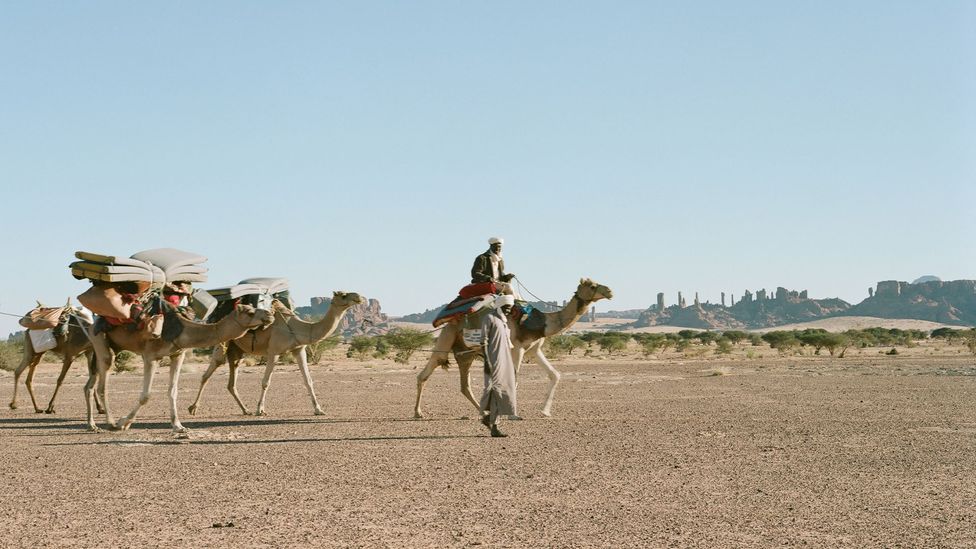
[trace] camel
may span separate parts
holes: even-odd
[[[50,350],[63,358],[61,371],[47,408],[43,410],[38,407],[33,389],[33,379],[36,367],[45,353],[50,351],[35,351],[30,337],[25,337],[23,358],[20,364],[14,372],[14,386],[12,399],[9,405],[10,409],[17,409],[17,393],[20,377],[23,371],[27,368],[27,376],[25,380],[25,385],[31,399],[35,413],[44,413],[51,414],[55,413],[54,402],[69,369],[75,358],[82,354],[86,357],[90,375],[95,370],[94,353],[91,344],[85,332],[91,325],[87,320],[76,314],[72,313],[68,322],[65,335],[56,335],[57,346]],[[101,403],[97,398],[94,402],[100,413],[104,412]]]
[[[126,430],[132,425],[140,408],[148,402],[157,363],[163,357],[170,357],[169,395],[172,431],[184,434],[187,430],[179,421],[176,404],[179,376],[186,350],[193,348],[210,347],[242,336],[250,329],[271,324],[275,318],[271,312],[246,305],[238,305],[231,313],[215,324],[207,324],[190,320],[179,314],[166,314],[166,322],[178,322],[182,325],[180,334],[171,341],[151,338],[146,330],[131,331],[122,327],[91,337],[97,360],[97,375],[91,375],[85,387],[86,402],[88,406],[88,429],[94,431],[99,431],[94,422],[91,398],[97,377],[98,392],[101,397],[107,422],[113,429]],[[144,365],[143,388],[137,405],[128,415],[115,423],[112,419],[105,393],[105,382],[109,365],[113,363],[115,352],[126,349],[142,356]]]
[[[324,317],[316,322],[306,322],[301,320],[288,308],[276,300],[272,303],[277,319],[269,328],[254,331],[227,344],[226,351],[223,346],[215,346],[209,367],[203,375],[196,399],[189,409],[190,415],[195,415],[206,384],[215,371],[226,360],[230,369],[227,388],[245,416],[251,414],[240,398],[236,389],[237,369],[244,354],[263,356],[266,360],[261,392],[255,415],[265,415],[265,400],[277,357],[286,352],[291,352],[299,366],[313,405],[315,415],[325,414],[317,400],[307,362],[306,346],[326,338],[334,332],[346,310],[357,304],[365,303],[365,299],[357,293],[336,292],[333,296],[329,308]]]
[[[612,290],[588,279],[581,279],[576,291],[565,307],[559,311],[545,314],[545,328],[535,331],[527,330],[518,325],[510,318],[509,323],[514,347],[512,353],[517,375],[526,352],[545,368],[549,378],[547,396],[541,411],[543,416],[550,417],[555,390],[561,376],[544,355],[542,349],[545,338],[560,334],[569,328],[587,312],[591,304],[601,299],[612,299]],[[417,376],[417,393],[414,418],[422,418],[421,401],[425,383],[439,364],[447,370],[449,353],[453,353],[459,367],[461,392],[480,413],[480,404],[473,396],[470,389],[470,368],[475,358],[482,355],[480,350],[468,348],[463,341],[459,321],[455,320],[445,324],[435,343],[433,352],[425,367]]]

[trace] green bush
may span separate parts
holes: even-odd
[[[716,345],[715,354],[731,354],[733,350],[733,344],[728,338],[723,337],[716,340]]]
[[[309,363],[314,364],[318,364],[326,351],[333,349],[339,345],[342,340],[341,336],[333,335],[311,344],[306,347],[306,353]]]
[[[130,372],[136,368],[132,363],[137,356],[135,353],[124,350],[116,354],[113,366],[113,371],[117,373]]]
[[[554,358],[566,355],[570,355],[577,349],[584,348],[588,345],[580,336],[572,335],[556,335],[546,339],[544,346],[544,352],[547,357]]]
[[[6,341],[0,341],[0,370],[13,371],[18,367],[23,358],[24,348],[23,339],[10,338]]]
[[[766,341],[772,348],[781,352],[785,352],[789,351],[798,345],[799,342],[792,331],[772,331],[766,333],[761,336],[762,340]]]
[[[630,335],[619,332],[607,332],[600,337],[597,342],[601,350],[612,356],[614,352],[625,350],[630,339]]]
[[[433,345],[433,335],[430,333],[408,328],[397,328],[386,334],[384,339],[386,344],[395,351],[394,361],[398,363],[406,364],[414,352],[428,346]]]
[[[368,336],[356,336],[351,340],[347,354],[347,358],[351,358],[355,357],[359,360],[364,361],[368,356],[372,352],[376,349],[376,339]]]
[[[746,332],[738,330],[728,330],[723,332],[722,336],[728,340],[733,344],[737,344],[740,342],[748,339],[750,334]]]

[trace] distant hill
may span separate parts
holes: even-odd
[[[879,281],[876,289],[872,288],[869,297],[855,306],[838,298],[810,299],[807,291],[792,291],[779,287],[771,296],[763,289],[755,292],[745,291],[741,299],[728,305],[716,304],[695,302],[692,306],[681,303],[667,307],[653,305],[644,310],[612,311],[595,315],[602,319],[634,319],[633,324],[623,324],[629,329],[639,329],[657,326],[671,326],[702,329],[761,329],[808,322],[842,316],[858,316],[888,319],[918,320],[951,325],[976,326],[976,280],[940,281],[937,277],[925,276],[912,283],[893,281]],[[444,306],[421,313],[404,316],[398,319],[407,322],[430,323]],[[542,310],[556,310],[557,303],[532,303]]]
[[[760,290],[754,295],[747,290],[741,300],[730,306],[696,303],[692,306],[682,307],[678,305],[672,306],[659,311],[656,306],[650,308],[643,313],[634,324],[634,328],[662,325],[679,326],[702,329],[751,329],[762,328],[784,324],[805,322],[834,315],[849,309],[851,304],[839,299],[810,299],[805,292],[788,291],[780,286],[773,297],[768,297],[765,290]]]
[[[428,309],[421,313],[415,313],[396,318],[395,320],[405,322],[430,324],[444,308],[447,304],[446,303],[434,309]],[[558,310],[559,306],[555,303],[549,302],[533,301],[528,304],[544,312],[552,312]]]
[[[390,329],[388,316],[382,313],[379,301],[375,299],[369,299],[367,303],[354,306],[347,310],[335,332],[346,338],[358,335],[376,335],[386,333]],[[328,310],[332,299],[328,297],[313,297],[310,301],[310,306],[298,307],[294,310],[300,317],[306,320],[314,320],[323,317]]]
[[[843,312],[844,315],[925,320],[938,323],[971,326],[976,325],[976,280],[936,281],[910,283],[898,281],[883,281],[878,283],[876,289],[869,298]]]

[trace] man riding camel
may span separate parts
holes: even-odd
[[[498,237],[492,237],[488,240],[490,248],[476,257],[471,270],[472,284],[483,283],[495,283],[498,292],[515,296],[517,300],[522,301],[521,297],[510,282],[515,278],[514,274],[505,272],[505,265],[502,255],[503,239]]]

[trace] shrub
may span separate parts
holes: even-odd
[[[395,351],[394,361],[398,363],[406,364],[409,360],[413,353],[422,348],[433,344],[433,335],[429,333],[409,328],[397,328],[388,333],[384,338],[386,344]]]
[[[622,351],[626,349],[630,336],[626,334],[618,332],[607,332],[600,337],[597,341],[601,350],[605,351],[608,355],[612,355],[615,351]]]
[[[136,368],[132,363],[136,356],[136,353],[124,350],[116,354],[113,366],[113,371],[117,373],[130,372]]]
[[[367,336],[356,336],[351,340],[347,354],[347,358],[352,358],[354,357],[362,361],[366,360],[367,356],[376,348],[376,342],[375,338]]]
[[[571,355],[575,349],[585,348],[587,344],[581,337],[574,335],[556,335],[546,339],[544,346],[544,352],[548,358],[554,358],[565,355]]]
[[[341,337],[337,335],[333,335],[307,346],[306,348],[306,352],[309,363],[316,364],[320,362],[325,352],[338,346],[341,341]]]
[[[644,357],[649,356],[655,353],[659,350],[664,350],[672,343],[667,337],[662,334],[641,334],[641,338],[637,338],[642,350]]]
[[[733,349],[732,343],[729,339],[722,337],[717,340],[717,346],[715,350],[715,354],[731,354]]]
[[[963,336],[963,331],[946,327],[933,330],[930,334],[931,339],[944,339],[951,345],[954,339]]]
[[[4,370],[11,371],[15,370],[23,358],[24,346],[23,339],[17,339],[11,338],[6,341],[0,341],[0,370]]]
[[[792,331],[771,331],[761,336],[763,340],[767,342],[772,348],[782,352],[788,351],[794,348],[799,342]]]
[[[722,336],[733,344],[737,344],[741,341],[745,340],[749,338],[749,334],[746,332],[738,330],[728,330],[723,332]]]

